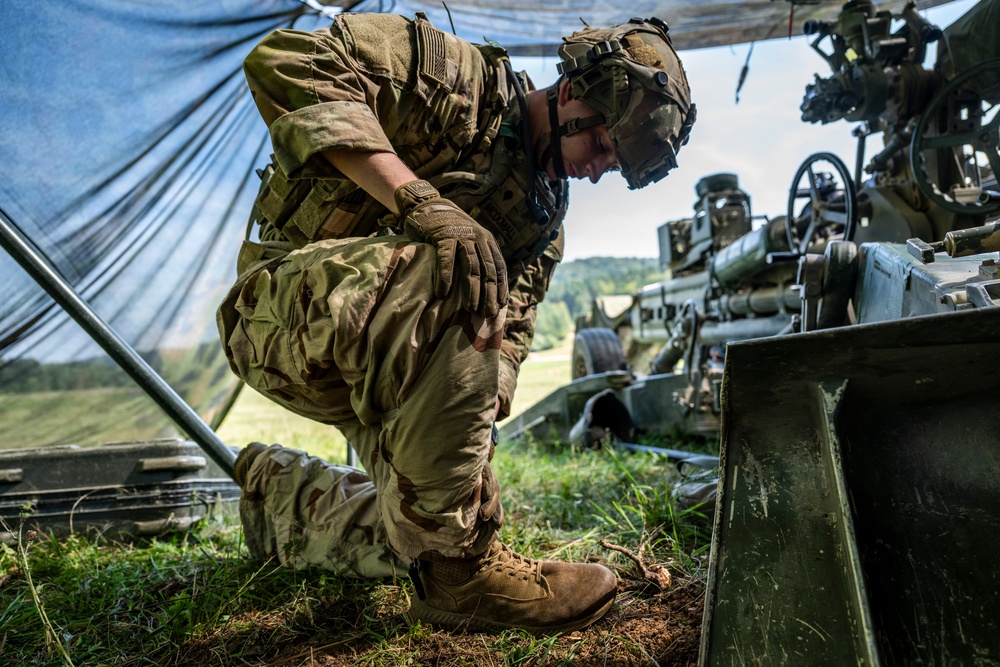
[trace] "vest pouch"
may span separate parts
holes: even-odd
[[[262,177],[263,183],[262,187],[255,202],[255,206],[260,215],[262,225],[265,220],[278,229],[282,229],[288,219],[307,196],[311,187],[310,181],[306,180],[290,181],[280,167],[271,162],[265,169]]]
[[[310,182],[312,186],[307,195],[286,221],[281,231],[291,241],[301,245],[321,239],[342,238],[357,233],[365,234],[357,229],[358,225],[372,215],[381,215],[385,213],[385,209],[350,181],[340,180],[314,179]]]
[[[352,193],[361,192],[351,181],[327,179],[289,179],[278,165],[272,163],[264,170],[262,187],[255,203],[257,219],[262,226],[270,226],[279,231],[284,238],[299,246],[323,238],[340,238],[351,232],[356,224],[359,206],[353,204],[354,200],[363,201],[364,197],[354,197]],[[336,215],[341,204],[345,210],[343,215]]]

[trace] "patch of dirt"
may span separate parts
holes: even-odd
[[[2,588],[9,582],[18,580],[21,576],[21,570],[16,566],[11,566],[6,573],[0,575],[0,588]]]
[[[373,598],[367,609],[350,601],[325,601],[299,618],[262,614],[236,618],[205,636],[181,646],[175,655],[161,664],[189,667],[208,665],[254,665],[310,667],[344,667],[360,664],[385,665],[430,665],[454,667],[489,667],[515,663],[522,666],[558,665],[624,667],[654,665],[661,667],[687,667],[697,665],[704,600],[704,582],[700,579],[674,577],[671,588],[662,591],[640,579],[620,579],[618,600],[606,616],[586,630],[542,642],[510,633],[500,636],[476,633],[454,633],[424,628],[411,632],[405,616],[406,601],[401,593],[396,601]]]

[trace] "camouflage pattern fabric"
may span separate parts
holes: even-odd
[[[492,145],[511,98],[503,69],[495,67],[473,46],[431,26],[426,20],[411,21],[399,16],[380,14],[341,14],[330,28],[313,32],[279,30],[265,38],[249,55],[243,66],[256,104],[269,129],[278,170],[258,203],[263,213],[261,240],[291,240],[299,245],[326,238],[363,237],[375,233],[388,210],[345,178],[320,154],[327,149],[395,153],[418,177],[427,179],[455,169],[461,160],[464,172],[483,173],[492,154]]]
[[[243,67],[256,104],[268,127],[278,165],[289,178],[344,179],[319,153],[327,149],[394,152],[423,179],[453,168],[459,156],[470,148],[481,131],[487,132],[479,141],[491,142],[487,126],[499,125],[491,112],[502,113],[508,102],[507,86],[489,85],[499,75],[475,47],[420,20],[414,22],[399,16],[383,14],[340,14],[330,28],[312,32],[279,30],[266,37],[248,56]]]
[[[282,565],[293,568],[320,567],[343,575],[377,578],[404,577],[408,566],[390,550],[378,506],[376,489],[367,474],[354,468],[333,466],[320,459],[296,450],[274,447],[260,457],[260,462],[249,471],[240,505],[245,541],[252,558],[261,561],[274,558]]]
[[[419,176],[430,180],[439,190],[496,235],[507,260],[511,302],[503,344],[504,367],[501,371],[501,417],[507,416],[520,365],[529,351],[536,305],[543,297],[552,273],[562,254],[562,236],[546,249],[543,257],[515,258],[498,225],[520,229],[535,228],[522,195],[527,185],[522,176],[524,158],[517,137],[500,136],[501,122],[518,123],[520,114],[504,70],[483,55],[499,56],[493,47],[475,47],[433,27],[426,20],[381,14],[341,14],[329,29],[307,32],[284,30],[270,34],[249,55],[243,67],[257,106],[269,126],[277,163],[257,198],[261,244],[245,244],[240,269],[241,275],[255,260],[326,238],[364,237],[377,233],[389,212],[335,170],[319,153],[325,149],[392,150]],[[514,163],[510,179],[496,183],[494,152],[499,152]],[[483,190],[488,175],[501,204],[491,205]],[[548,187],[539,188],[539,199],[554,200]],[[528,244],[522,234],[515,240]],[[448,177],[452,170],[462,178]],[[566,213],[558,210],[557,221]]]
[[[603,116],[624,177],[632,190],[662,180],[677,164],[676,155],[686,142],[698,114],[691,100],[686,73],[669,37],[667,24],[658,19],[633,18],[628,23],[604,29],[586,28],[567,37],[558,50],[560,58],[558,69],[569,78],[574,96],[586,102]]]
[[[435,300],[429,276],[436,258],[432,247],[401,237],[320,241],[309,245],[260,270],[230,292],[220,309],[220,329],[235,371],[252,387],[296,413],[340,428],[355,447],[377,490],[375,498],[389,544],[397,554],[411,559],[466,558],[486,550],[502,520],[498,486],[488,465],[505,311],[495,318],[482,319],[460,308],[460,294]],[[319,503],[309,483],[299,488],[281,481],[281,494],[299,499],[282,501],[281,506],[296,512],[284,517],[289,526],[324,523],[353,531],[351,524],[340,525],[339,502],[329,499]],[[268,463],[262,455],[251,468],[248,479],[257,479]],[[304,534],[297,536],[304,543],[296,548],[317,558]],[[257,492],[269,498],[273,491],[257,488]],[[330,516],[314,516],[319,507]],[[376,535],[382,530],[367,522]],[[283,550],[281,542],[268,547]]]

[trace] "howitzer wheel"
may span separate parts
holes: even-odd
[[[626,370],[627,366],[624,352],[618,337],[613,330],[606,328],[590,328],[579,330],[575,336],[572,357],[572,380],[604,372]]]
[[[811,155],[802,163],[796,172],[789,192],[786,233],[790,250],[804,255],[812,244],[821,239],[834,240],[853,240],[856,223],[857,197],[853,178],[844,162],[837,155],[827,152],[819,152]],[[814,165],[826,163],[833,167],[834,173],[817,170]],[[807,188],[799,188],[804,177],[808,177]],[[796,206],[801,199],[808,199],[807,203],[801,207]]]
[[[933,97],[926,110],[920,117],[911,139],[910,164],[917,187],[928,198],[944,209],[955,213],[988,216],[1000,211],[1000,186],[991,196],[983,189],[984,173],[987,169],[992,172],[994,183],[1000,176],[1000,105],[986,101],[976,89],[976,84],[995,85],[1000,78],[1000,58],[992,58],[965,70],[950,81]],[[933,177],[928,169],[937,173]]]

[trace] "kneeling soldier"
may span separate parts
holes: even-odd
[[[239,278],[218,310],[219,331],[233,369],[249,386],[299,414],[339,428],[355,448],[366,471],[334,466],[295,450],[251,444],[235,463],[246,541],[253,555],[294,567],[317,566],[362,577],[385,577],[407,568],[418,592],[411,613],[430,623],[473,629],[521,628],[538,634],[580,629],[602,616],[615,600],[616,577],[603,565],[541,562],[518,555],[495,539],[504,515],[492,466],[494,421],[508,415],[519,368],[530,347],[536,310],[562,253],[568,177],[597,180],[608,170],[619,170],[633,189],[666,176],[695,119],[686,78],[663,21],[636,19],[614,28],[576,32],[559,48],[561,78],[549,89],[535,90],[525,75],[514,73],[502,48],[473,45],[435,28],[421,14],[414,20],[383,14],[340,14],[331,27],[316,32],[278,31],[265,38],[244,62],[250,89],[270,132],[274,155],[255,205],[260,242],[245,242],[239,257]]]

